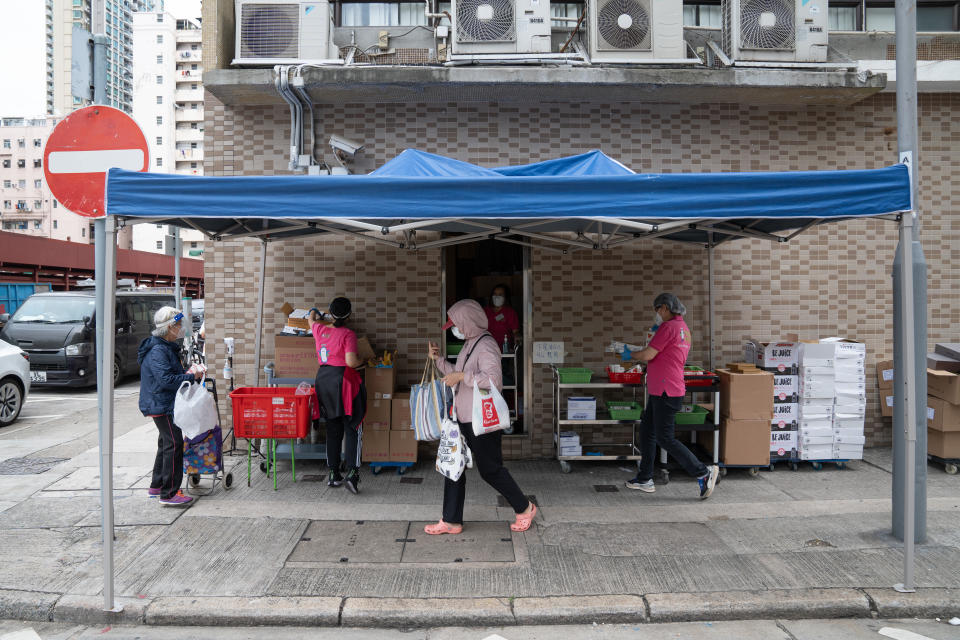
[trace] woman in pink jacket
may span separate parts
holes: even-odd
[[[474,300],[460,300],[448,310],[448,321],[443,330],[452,328],[454,335],[466,341],[454,366],[441,357],[438,345],[430,341],[429,354],[443,375],[445,384],[455,388],[455,406],[461,430],[473,455],[473,460],[482,478],[502,495],[515,510],[516,520],[510,529],[520,532],[528,530],[537,512],[536,506],[529,501],[503,465],[501,444],[502,430],[479,436],[474,435],[471,423],[462,421],[473,419],[473,388],[475,381],[480,388],[490,388],[491,381],[499,391],[502,387],[502,373],[500,347],[488,331],[488,320],[483,308]],[[462,532],[466,479],[465,473],[455,482],[445,478],[442,520],[425,528],[426,534],[458,534]]]

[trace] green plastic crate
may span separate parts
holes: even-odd
[[[449,342],[446,346],[446,355],[458,355],[461,351],[464,345],[463,343],[455,344],[449,344]]]
[[[592,376],[592,372],[590,369],[582,368],[558,368],[557,370],[561,384],[581,384],[590,383]]]
[[[675,423],[680,424],[689,425],[704,424],[708,413],[707,409],[699,405],[694,405],[692,412],[678,412],[675,416]]]
[[[616,420],[639,420],[643,412],[643,406],[636,402],[627,401],[625,402],[608,402],[607,406],[611,419]]]

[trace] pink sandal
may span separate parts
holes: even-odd
[[[510,525],[510,529],[515,532],[523,532],[528,530],[531,526],[532,522],[538,511],[536,506],[531,502],[531,509],[529,513],[523,514],[517,514],[515,523]]]
[[[430,535],[455,534],[454,535],[462,533],[463,529],[462,525],[451,524],[441,520],[437,523],[424,526],[424,532]]]

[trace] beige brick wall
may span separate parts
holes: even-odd
[[[367,172],[410,146],[485,165],[533,162],[599,148],[639,172],[792,170],[877,168],[896,161],[895,107],[893,94],[877,96],[843,110],[829,108],[773,109],[727,105],[547,105],[526,107],[487,105],[359,105],[319,109],[320,130],[367,142],[367,152],[357,169]],[[730,242],[715,249],[716,363],[738,360],[743,337],[778,338],[791,331],[808,338],[838,334],[866,341],[869,366],[892,355],[892,296],[890,269],[897,236],[894,222],[850,221],[823,226],[784,245],[757,239]],[[533,251],[535,340],[565,340],[573,365],[600,367],[605,360],[601,349],[610,339],[636,335],[649,322],[652,298],[661,290],[674,290],[687,305],[695,343],[691,361],[708,361],[707,254],[702,247],[655,241],[634,243],[605,253],[583,251],[564,256]],[[276,310],[284,300],[321,303],[340,293],[355,301],[355,327],[380,346],[397,346],[405,355],[400,381],[408,385],[416,376],[425,339],[438,336],[441,305],[439,251],[403,252],[362,240],[334,238],[271,243],[268,262],[267,321],[263,362],[272,358],[272,336],[283,319]],[[929,266],[929,342],[960,339],[960,218],[951,171],[960,159],[959,97],[921,94],[921,235]],[[286,172],[289,116],[286,107],[228,107],[207,96],[207,175],[273,174]],[[226,334],[238,337],[237,383],[251,384],[259,242],[248,240],[215,244],[206,256],[208,330],[217,343]],[[534,377],[535,411],[531,437],[506,438],[505,453],[511,457],[550,455],[551,444],[549,372],[538,366]],[[890,442],[890,420],[881,420],[874,378],[869,377],[868,444]]]

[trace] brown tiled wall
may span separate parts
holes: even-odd
[[[875,168],[896,160],[896,120],[893,94],[880,95],[848,108],[771,109],[735,106],[551,105],[501,108],[496,105],[360,105],[319,109],[322,136],[336,133],[368,143],[357,169],[367,172],[410,146],[485,165],[531,162],[598,148],[639,172],[793,170]],[[892,313],[890,271],[897,236],[894,222],[848,221],[815,229],[784,245],[757,239],[731,242],[715,249],[715,363],[738,360],[743,337],[778,338],[791,331],[807,338],[842,334],[867,342],[869,375],[875,362],[892,356]],[[601,348],[612,339],[638,337],[651,316],[651,300],[661,290],[673,290],[684,300],[696,342],[690,361],[708,363],[707,252],[701,247],[652,240],[601,253],[583,251],[564,256],[533,251],[535,340],[565,340],[570,364],[600,368],[606,359]],[[338,239],[277,242],[269,246],[267,298],[268,313],[263,362],[272,358],[272,335],[283,319],[276,310],[283,301],[321,303],[340,293],[354,299],[358,332],[368,334],[377,346],[396,346],[406,355],[400,374],[404,385],[414,381],[426,338],[437,337],[441,310],[439,252],[430,250],[414,254],[360,240]],[[960,164],[960,96],[920,95],[921,133],[920,231],[929,266],[929,342],[960,339],[960,215],[952,169]],[[206,107],[206,172],[210,175],[286,173],[289,116],[286,107],[226,107],[208,95]],[[259,243],[248,240],[215,244],[206,256],[208,330],[217,344],[225,334],[238,337],[237,383],[251,384]],[[551,445],[549,371],[535,367],[533,437],[505,438],[505,453],[512,457],[550,455]],[[868,444],[889,443],[891,424],[879,417],[877,392],[871,375],[867,423]],[[216,345],[218,365],[223,347]]]

